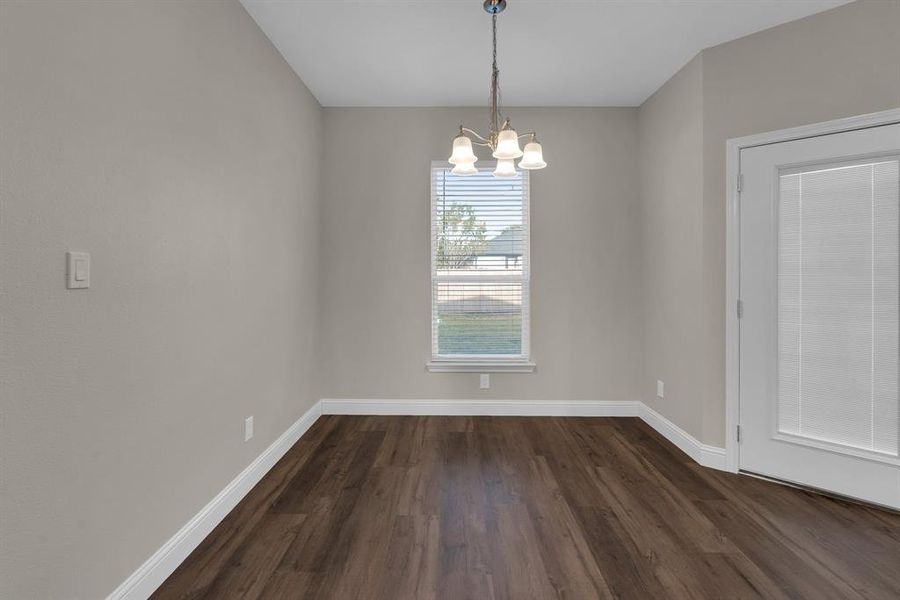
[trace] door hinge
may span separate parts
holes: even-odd
[[[737,316],[740,320],[743,317],[744,313],[744,305],[742,300],[738,299],[737,302],[736,313],[737,311]]]
[[[742,426],[738,425],[736,427],[736,436],[737,442],[740,442],[741,440],[741,427]]]
[[[743,186],[743,175],[744,174],[740,173],[737,176],[736,185],[736,189],[738,193],[742,192]]]

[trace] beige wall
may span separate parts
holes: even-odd
[[[699,310],[671,308],[669,328],[684,331],[700,328],[702,350],[691,346],[687,357],[672,339],[660,341],[660,355],[655,355],[653,340],[658,337],[656,314],[648,313],[645,333],[648,361],[642,388],[646,400],[655,381],[654,361],[697,374],[697,381],[670,403],[669,398],[658,404],[658,409],[710,445],[724,445],[725,369],[724,363],[725,277],[725,143],[728,138],[900,107],[900,2],[893,0],[864,0],[821,13],[705,50],[641,108],[642,156],[656,152],[647,146],[683,147],[683,128],[688,125],[696,132],[696,106],[702,106],[702,211],[698,214],[693,201],[684,208],[688,212],[669,221],[669,237],[702,239],[701,261],[673,267],[680,272],[692,274],[702,270],[702,283],[692,296],[700,299]],[[661,177],[655,172],[671,168],[642,162],[641,178],[647,183],[643,197],[644,232],[652,231],[657,218],[653,210],[661,201],[654,195]],[[645,239],[644,291],[648,296],[672,274],[654,263],[652,249],[658,246],[657,240]],[[683,181],[692,198],[696,197],[696,172],[692,167]],[[698,66],[702,79],[702,94],[697,98],[696,73]],[[673,155],[671,166],[693,160]],[[702,427],[697,431],[696,414],[702,416]],[[695,406],[686,411],[681,399]],[[670,88],[684,88],[681,95]],[[687,101],[683,93],[696,96]]]
[[[703,364],[695,358],[703,353],[702,245],[703,175],[702,142],[702,58],[698,55],[639,108],[640,188],[641,193],[642,289],[643,313],[642,328],[644,357],[640,399],[696,437],[701,435],[703,423],[702,406],[697,400],[696,385],[703,376]],[[665,399],[657,399],[656,380],[662,380],[665,385]]]
[[[312,366],[316,315],[318,169],[321,133],[321,108],[237,2],[4,2],[0,6],[0,193],[0,383],[2,387],[0,597],[12,599],[104,598],[284,431],[317,399]],[[64,286],[64,252],[69,249],[92,252],[92,287],[68,292]],[[256,436],[243,443],[243,419],[255,414]]]
[[[324,398],[460,398],[637,400],[640,373],[639,230],[636,125],[636,109],[508,109],[515,126],[538,130],[550,166],[532,176],[532,352],[538,368],[534,374],[493,374],[491,391],[478,390],[478,374],[442,374],[425,372],[425,363],[430,359],[429,162],[448,157],[452,137],[461,122],[479,128],[487,121],[486,109],[325,109],[324,202],[322,214],[321,317],[323,332],[320,351]]]

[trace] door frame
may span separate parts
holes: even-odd
[[[740,155],[741,149],[892,124],[900,123],[900,107],[878,112],[746,136],[728,139],[726,145],[726,302],[725,310],[726,346],[725,352],[726,380],[726,461],[725,470],[736,473],[740,470],[738,432],[740,409],[740,326],[738,314],[738,305],[740,294]]]

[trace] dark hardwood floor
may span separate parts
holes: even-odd
[[[701,468],[637,418],[360,417],[324,416],[317,423],[157,591],[153,598],[287,598],[346,599],[717,598],[900,599],[900,516],[747,477]]]

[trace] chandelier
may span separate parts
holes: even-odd
[[[507,0],[485,0],[483,5],[486,12],[491,15],[493,40],[493,60],[490,93],[490,128],[487,137],[461,125],[457,136],[453,139],[452,154],[448,161],[455,167],[450,171],[456,175],[464,176],[478,174],[478,169],[474,166],[478,159],[473,151],[473,145],[490,148],[497,163],[493,175],[497,177],[516,177],[516,168],[515,159],[521,158],[517,166],[522,169],[534,170],[546,167],[542,154],[541,144],[537,141],[535,132],[530,132],[520,135],[511,126],[510,119],[501,117],[499,78],[499,70],[497,66],[497,15],[506,8]],[[530,138],[523,151],[518,144],[520,138]]]

